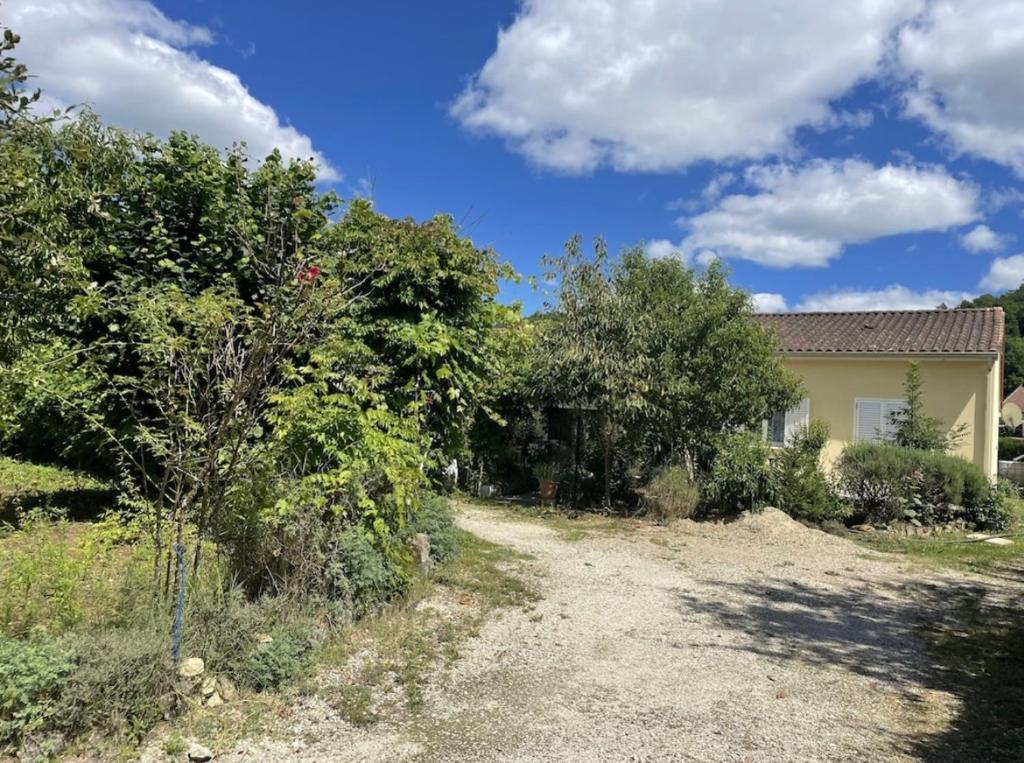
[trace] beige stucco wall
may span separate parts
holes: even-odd
[[[824,454],[825,465],[830,465],[838,458],[846,444],[853,440],[855,398],[903,398],[902,388],[909,362],[915,359],[921,367],[926,415],[938,417],[951,428],[962,422],[968,426],[967,435],[957,453],[972,461],[993,477],[996,473],[999,406],[1002,380],[999,358],[975,359],[949,356],[935,357],[785,356],[784,365],[802,378],[806,395],[810,401],[810,418],[824,418],[831,425],[831,437]]]

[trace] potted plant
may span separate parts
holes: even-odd
[[[541,500],[554,500],[559,486],[558,475],[559,470],[556,464],[551,462],[539,463],[534,468],[534,474],[538,480],[539,484],[539,492]]]

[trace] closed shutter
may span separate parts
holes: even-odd
[[[879,441],[883,423],[882,418],[883,402],[878,400],[857,399],[855,403],[854,442],[874,442]]]
[[[891,440],[895,432],[892,415],[906,408],[905,400],[897,399],[873,399],[857,398],[855,402],[854,429],[854,442],[882,442]]]
[[[903,411],[906,407],[905,401],[901,400],[884,400],[882,403],[882,413],[883,419],[882,426],[883,438],[887,441],[891,440],[895,437],[896,427],[893,421],[893,415]]]
[[[807,428],[809,421],[810,407],[808,398],[803,398],[797,406],[785,413],[785,441],[789,442],[798,430]]]

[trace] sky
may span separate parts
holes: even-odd
[[[719,0],[477,0],[284,3],[220,0],[0,0],[0,22],[23,36],[17,52],[44,91],[46,108],[86,102],[112,124],[161,135],[183,128],[220,147],[244,139],[256,159],[277,146],[287,156],[315,158],[321,183],[347,199],[369,195],[382,213],[420,219],[449,212],[478,246],[492,247],[525,276],[540,274],[540,256],[557,253],[571,235],[604,236],[613,249],[642,244],[653,257],[679,257],[698,270],[719,257],[761,310],[923,309],[1018,287],[1024,272],[1024,0]],[[540,307],[544,297],[525,283],[503,285],[503,299],[522,301],[528,313]]]

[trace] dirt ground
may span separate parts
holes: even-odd
[[[374,761],[921,761],[924,741],[945,732],[958,713],[958,699],[945,690],[918,629],[929,621],[954,616],[957,602],[1001,595],[990,581],[918,568],[901,557],[880,554],[797,523],[773,509],[723,525],[682,521],[668,528],[626,523],[570,531],[500,511],[468,506],[461,509],[459,524],[476,535],[532,555],[528,568],[544,598],[531,610],[510,610],[489,622],[430,687],[421,714],[367,727],[352,726],[315,697],[291,707],[282,733],[245,743],[217,760]]]

